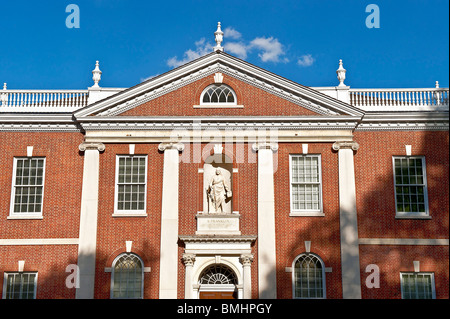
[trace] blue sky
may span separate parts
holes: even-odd
[[[166,72],[188,60],[209,52],[214,44],[214,32],[219,20],[225,33],[225,51],[286,78],[307,86],[337,86],[336,71],[339,59],[343,59],[347,74],[346,84],[356,88],[434,87],[435,81],[439,81],[441,87],[449,87],[449,0],[410,0],[406,1],[380,0],[333,0],[225,1],[199,1],[75,0],[42,0],[38,1],[1,1],[0,29],[2,34],[0,48],[0,83],[7,82],[9,89],[85,89],[93,84],[91,72],[98,59],[103,73],[100,85],[106,87],[130,87],[147,78]],[[70,4],[77,4],[80,10],[80,28],[66,28],[66,7]],[[365,12],[368,4],[376,4],[380,12],[380,28],[366,27],[366,19],[371,13]]]

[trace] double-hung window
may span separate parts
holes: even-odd
[[[19,218],[22,217],[41,217],[42,213],[44,186],[45,172],[45,158],[30,157],[28,158],[14,158],[14,166],[12,188],[11,211],[10,216]]]
[[[14,273],[10,272],[6,272],[4,277],[3,296],[4,299],[36,299],[36,293],[37,273],[19,272]]]
[[[426,173],[425,158],[422,156],[396,156],[393,157],[395,196],[396,212],[396,217],[424,217],[429,216],[427,198],[427,188]]]
[[[290,183],[291,205],[291,216],[323,216],[322,201],[321,168],[321,156],[319,155],[307,154],[309,155],[290,155]]]
[[[401,273],[401,287],[402,299],[434,299],[436,298],[435,294],[434,273]]]
[[[115,209],[115,215],[146,215],[146,194],[147,172],[147,156],[131,155],[118,155],[116,161],[116,174]]]

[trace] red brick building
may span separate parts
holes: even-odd
[[[98,67],[93,71],[95,85],[85,91],[53,91],[31,92],[5,89],[0,94],[0,298],[97,298],[191,299],[206,298],[299,298],[356,299],[449,298],[449,174],[448,89],[373,90],[353,89],[344,84],[345,72],[341,64],[337,72],[340,83],[337,87],[310,88],[288,80],[225,53],[218,44],[214,52],[128,89],[109,89],[98,86],[101,72]]]

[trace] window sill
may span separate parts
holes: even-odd
[[[236,105],[218,104],[207,104],[203,105],[193,105],[193,108],[210,108],[214,109],[221,108],[244,108],[244,105]]]
[[[11,215],[6,218],[9,220],[42,220],[43,218],[43,216],[41,215],[25,215],[21,216],[17,215]]]
[[[290,212],[289,216],[292,217],[323,217],[326,215],[322,212],[310,212],[304,211],[306,212]]]
[[[428,215],[397,215],[396,214],[395,219],[413,219],[428,220],[432,219],[432,217]]]
[[[147,213],[136,213],[125,212],[121,213],[114,213],[113,212],[112,217],[146,217],[148,216]]]

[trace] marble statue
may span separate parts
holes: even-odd
[[[207,189],[208,196],[210,200],[209,211],[207,211],[211,214],[221,214],[232,213],[224,211],[224,206],[226,198],[232,198],[232,193],[229,184],[225,179],[220,169],[216,169],[216,172],[211,181]]]

